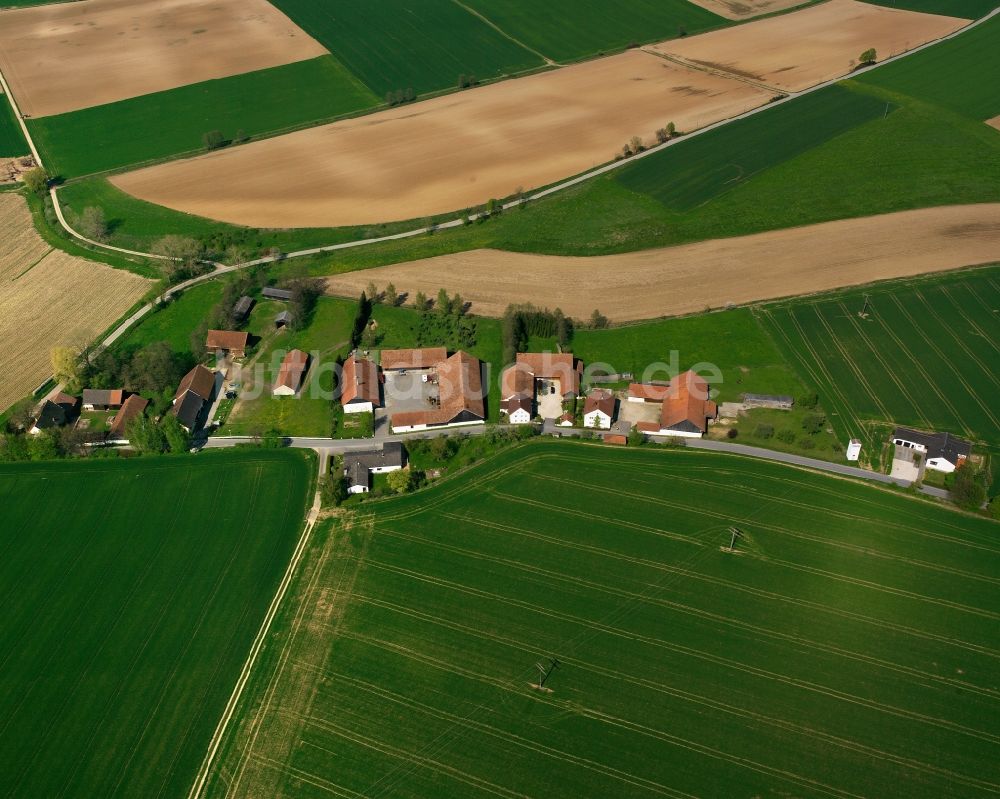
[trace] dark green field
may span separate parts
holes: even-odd
[[[884,0],[883,2],[874,4],[926,13],[930,13],[969,19],[975,19],[985,15],[996,7],[995,0]]]
[[[4,611],[0,632],[0,795],[23,797],[185,797],[300,534],[312,466],[300,453],[254,451],[156,459],[61,462],[0,467],[0,574]]]
[[[1000,411],[995,400],[1000,386],[1000,268],[995,267],[957,275],[888,284],[883,288],[845,292],[810,301],[796,301],[768,306],[761,311],[760,317],[806,382],[817,388],[833,422],[844,435],[868,438],[872,422],[891,422],[962,435],[994,445],[1000,443]],[[860,318],[866,292],[871,298],[866,318]]]
[[[219,130],[230,140],[241,130],[250,137],[329,119],[378,104],[379,100],[331,55],[314,59],[178,88],[64,114],[30,120],[30,129],[51,171],[69,178],[202,150],[202,135],[209,130]]]
[[[541,59],[504,36],[451,0],[422,0],[418,5],[406,0],[381,0],[377,3],[360,3],[347,0],[276,0],[275,5],[330,51],[381,98],[388,91],[411,88],[418,93],[454,88],[461,74],[475,74],[480,80],[542,66]]]
[[[883,117],[892,109],[879,99],[837,86],[832,86],[775,108],[723,126],[711,134],[701,136],[625,167],[615,177],[621,184],[634,191],[650,195],[672,210],[688,211],[750,180],[753,176],[818,146],[868,121]]]
[[[28,154],[29,149],[6,96],[0,93],[0,156],[19,156]]]
[[[984,120],[1000,114],[1000,93],[996,90],[1000,82],[1000,15],[951,40],[876,70],[859,78],[861,82],[925,100],[950,109],[978,120]],[[996,4],[989,0],[991,8]]]
[[[542,4],[531,0],[464,0],[466,4],[490,20],[504,31],[533,49],[556,61],[572,60],[637,44],[675,38],[683,33],[692,34],[728,24],[727,20],[684,0],[630,0],[613,4],[603,3],[598,0],[550,0]]]
[[[367,505],[332,528],[319,529],[282,615],[274,648],[252,681],[216,764],[208,796],[585,797],[980,797],[1000,791],[1000,716],[996,712],[999,526],[913,498],[774,464],[688,451],[625,450],[549,441],[514,448],[427,492]],[[543,693],[530,687],[551,657],[560,660]],[[731,524],[744,533],[736,555],[725,552]]]

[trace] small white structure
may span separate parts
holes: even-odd
[[[846,457],[848,461],[858,461],[861,450],[861,441],[855,438],[850,440],[846,452]]]

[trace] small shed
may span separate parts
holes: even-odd
[[[292,322],[292,316],[289,310],[281,311],[275,318],[274,323],[276,330],[290,326]]]
[[[745,393],[743,396],[744,405],[749,408],[758,407],[777,409],[790,409],[793,405],[793,397],[785,395],[773,395],[749,393]]]
[[[262,296],[268,299],[285,301],[289,301],[292,297],[292,291],[287,289],[282,289],[274,287],[266,287],[262,289]]]
[[[239,322],[244,322],[252,309],[255,302],[252,297],[244,295],[236,302],[233,308],[233,318]]]

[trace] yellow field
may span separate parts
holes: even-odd
[[[15,194],[2,194],[0,198],[0,229],[5,233],[0,239],[0,341],[4,342],[0,355],[0,412],[29,394],[50,375],[49,353],[53,346],[63,345],[83,347],[125,313],[153,285],[151,281],[131,273],[75,257],[49,247],[35,231],[23,197]]]

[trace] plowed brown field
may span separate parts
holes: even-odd
[[[23,198],[15,194],[0,194],[0,318],[0,412],[29,394],[50,375],[49,354],[52,347],[59,345],[84,346],[121,316],[152,287],[152,281],[130,273],[69,255],[59,250],[52,250],[36,233]]]
[[[477,315],[500,316],[509,303],[529,302],[539,306],[558,307],[571,316],[584,319],[597,307],[612,321],[628,321],[697,312],[705,309],[823,291],[840,287],[1000,261],[1000,203],[925,209],[821,224],[740,237],[611,256],[587,257],[561,257],[478,250],[327,277],[327,293],[355,297],[373,280],[380,288],[390,282],[411,297],[420,290],[432,298],[441,287],[461,294]]]
[[[57,114],[207,80],[266,68],[324,55],[326,50],[265,0],[213,0],[210,4],[196,0],[83,0],[0,12],[0,66],[23,113],[38,116]]]
[[[655,130],[673,120],[681,131],[695,129],[765,103],[771,94],[741,82],[681,67],[649,53],[631,52],[294,133],[184,161],[168,163],[113,177],[114,185],[145,200],[189,213],[255,227],[326,227],[411,219],[460,209],[512,194],[518,187],[540,187],[610,160],[634,134],[652,142]]]
[[[860,53],[874,47],[880,59],[900,53],[953,32],[969,22],[965,19],[886,8],[854,0],[830,0],[796,12],[687,38],[669,41],[647,48],[695,65],[723,71],[787,91],[797,91],[846,74],[852,70]]]

